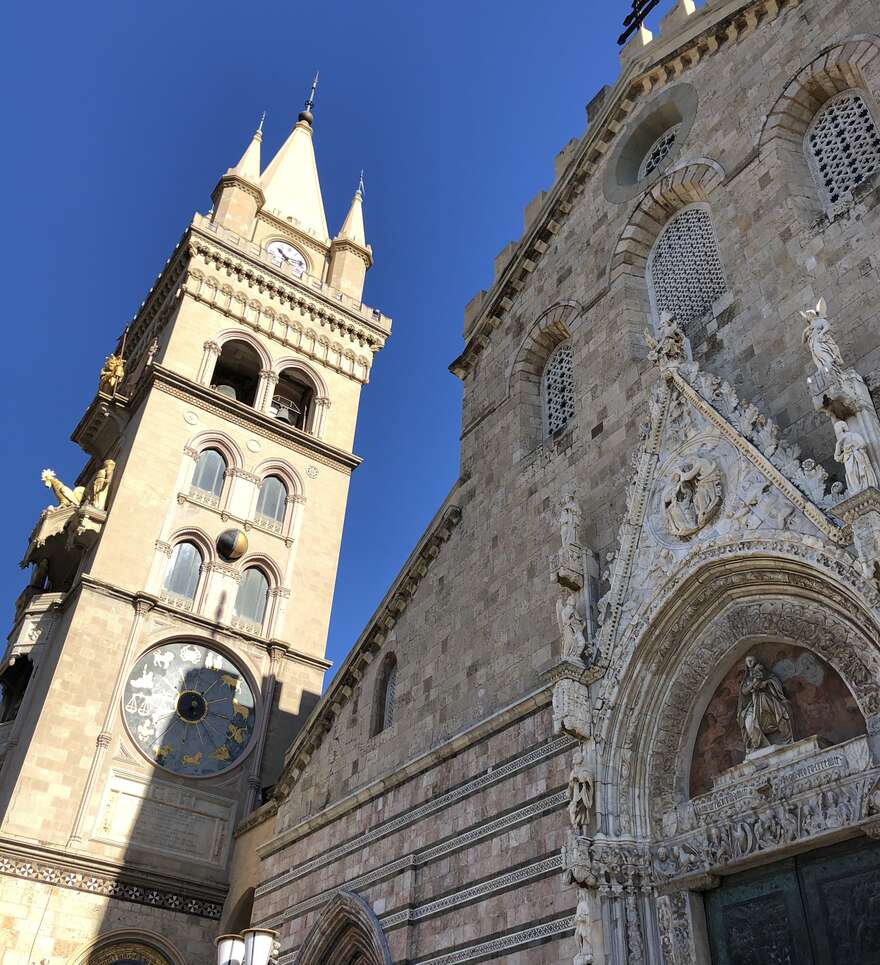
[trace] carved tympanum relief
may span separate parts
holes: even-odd
[[[723,498],[722,476],[717,463],[707,457],[697,456],[682,460],[672,470],[661,495],[667,531],[672,535],[684,539],[694,535],[710,522],[717,513]]]
[[[790,744],[793,740],[791,708],[779,679],[753,656],[745,658],[745,672],[740,686],[737,718],[747,755],[775,744]]]

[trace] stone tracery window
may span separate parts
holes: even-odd
[[[263,520],[280,526],[284,521],[288,499],[287,488],[284,483],[278,476],[270,475],[262,480],[256,510],[257,516]]]
[[[638,179],[641,180],[649,176],[662,162],[669,154],[675,142],[681,126],[680,122],[674,125],[661,134],[648,150],[645,155],[638,172]]]
[[[222,454],[217,449],[206,449],[199,454],[192,479],[191,487],[213,498],[220,498],[227,469],[227,464]]]
[[[255,566],[244,570],[236,595],[234,605],[234,616],[237,620],[256,627],[262,627],[267,607],[269,590],[269,583],[263,572]]]
[[[831,98],[815,116],[806,134],[805,147],[808,159],[828,201],[832,204],[836,204],[880,168],[880,130],[862,94],[851,89]]]
[[[562,431],[575,415],[575,409],[573,363],[573,355],[571,343],[567,341],[556,348],[546,363],[542,377],[542,394],[546,435],[551,437]]]
[[[713,224],[708,209],[700,205],[693,205],[682,210],[669,221],[658,238],[648,262],[647,278],[657,316],[666,311],[670,311],[683,326],[707,313],[717,299],[727,291],[727,287]]]

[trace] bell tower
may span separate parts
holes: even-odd
[[[372,359],[390,334],[391,319],[361,302],[364,277],[373,260],[363,229],[362,190],[335,239],[329,235],[314,149],[314,87],[288,138],[264,170],[261,160],[262,121],[239,162],[219,179],[209,215],[196,215],[102,370],[97,393],[72,433],[87,459],[79,478],[66,486],[50,469],[42,474],[53,501],[36,522],[23,561],[31,576],[19,599],[0,675],[0,897],[7,910],[0,946],[18,961],[137,960],[166,965],[210,960],[228,880],[235,827],[266,798],[280,771],[285,750],[320,694],[326,668],[325,647],[349,481],[360,460],[352,451],[360,392],[369,379]]]

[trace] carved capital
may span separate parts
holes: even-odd
[[[110,744],[112,737],[111,732],[105,731],[98,732],[96,739],[96,746],[99,748],[107,748]]]
[[[155,540],[155,548],[160,554],[170,558],[173,552],[173,548],[171,544],[160,540]]]
[[[331,405],[331,401],[329,397],[323,396],[322,397],[318,397],[314,400],[316,405],[320,407],[329,409]]]
[[[184,454],[194,460],[198,460],[199,452],[195,449],[186,445],[183,449]]]
[[[203,347],[206,352],[210,354],[219,355],[221,351],[221,348],[220,344],[213,340],[209,340],[205,342]]]

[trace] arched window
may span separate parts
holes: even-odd
[[[830,204],[836,204],[880,168],[880,130],[862,94],[850,89],[830,99],[816,114],[806,134],[805,147],[807,158]]]
[[[254,567],[244,570],[237,592],[234,605],[234,616],[238,619],[256,626],[262,626],[264,619],[268,600],[269,584],[267,579],[261,570]]]
[[[285,516],[288,498],[287,488],[283,481],[277,476],[268,476],[262,480],[256,510],[257,515],[262,518],[279,524],[283,523]]]
[[[373,725],[372,732],[374,736],[392,725],[394,719],[396,691],[397,661],[395,655],[389,655],[385,658],[379,678],[376,692]]]
[[[163,592],[178,601],[185,601],[191,605],[195,598],[198,586],[203,559],[201,551],[194,543],[186,541],[179,543],[174,547],[164,583]]]
[[[557,347],[550,356],[544,368],[542,378],[542,394],[546,435],[552,437],[563,430],[575,414],[573,359],[571,343],[567,341]]]
[[[273,417],[299,429],[306,431],[313,431],[313,412],[315,396],[315,389],[306,375],[297,369],[285,369],[280,374],[269,411]]]
[[[708,210],[702,206],[696,205],[685,208],[669,221],[658,238],[648,261],[647,280],[657,317],[664,311],[669,311],[687,331],[687,323],[701,317],[711,310],[714,302],[726,292],[727,288],[714,229]]]
[[[246,342],[234,339],[223,344],[221,353],[217,360],[211,380],[211,388],[229,398],[253,407],[255,402],[261,365],[260,357],[255,349]]]
[[[222,491],[227,465],[223,455],[216,449],[205,449],[198,457],[192,480],[192,487],[206,494],[219,498]]]

